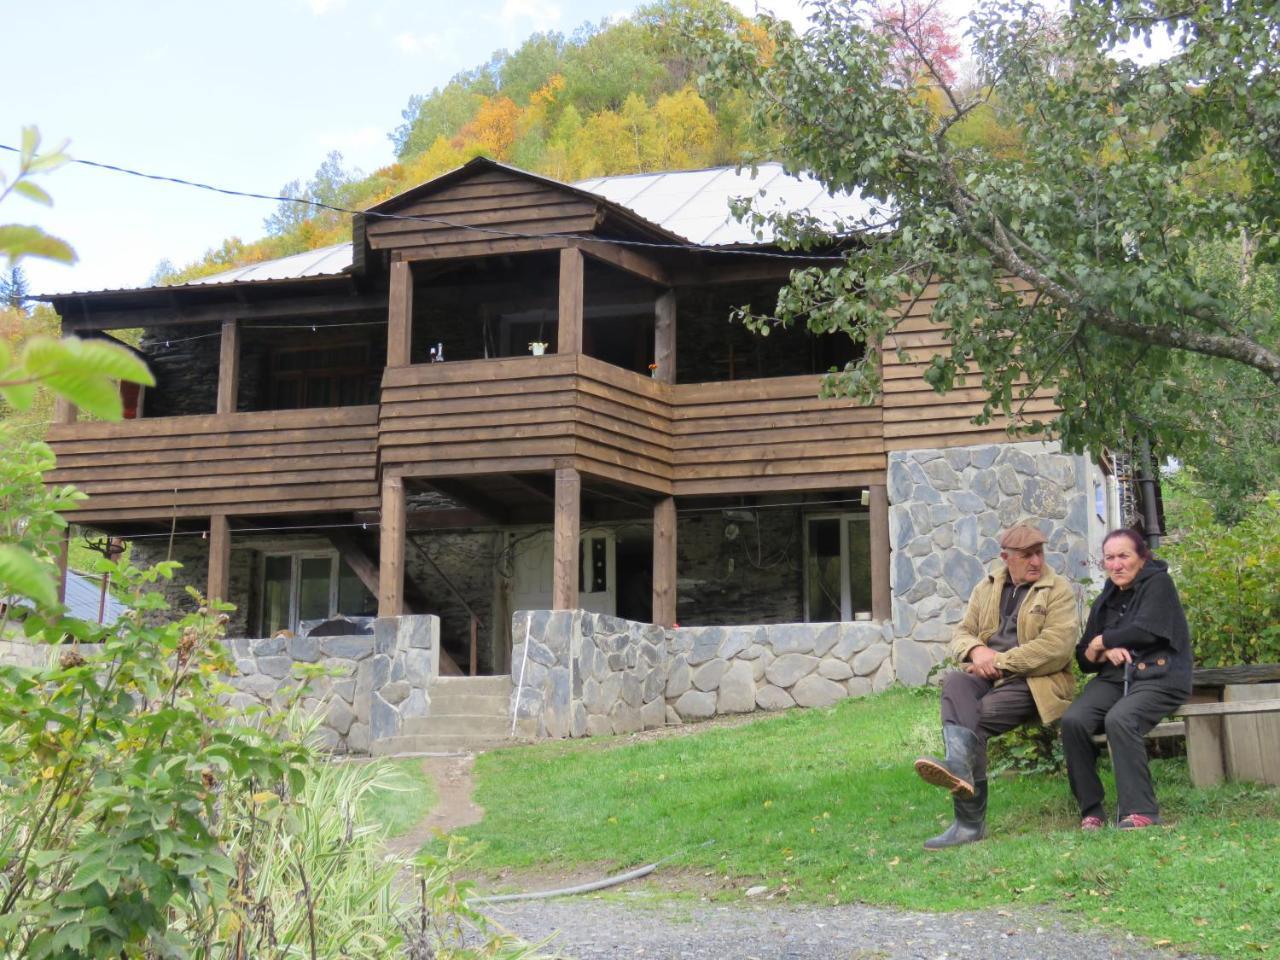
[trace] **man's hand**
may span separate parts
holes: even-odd
[[[969,661],[965,669],[969,673],[984,679],[995,680],[1000,678],[1001,672],[995,665],[997,653],[987,646],[975,646],[969,653],[968,657]]]

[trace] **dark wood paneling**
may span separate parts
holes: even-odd
[[[90,496],[75,513],[78,521],[208,516],[217,513],[230,515],[302,513],[316,511],[376,508],[378,501],[376,436],[378,408],[370,406],[333,409],[265,412],[54,426],[48,440],[60,460],[47,481],[56,484],[72,483]]]

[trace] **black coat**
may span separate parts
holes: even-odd
[[[1076,660],[1083,672],[1100,674],[1103,678],[1121,681],[1125,671],[1106,662],[1094,663],[1085,658],[1084,651],[1093,638],[1101,632],[1105,648],[1127,648],[1134,659],[1130,675],[1134,681],[1157,680],[1191,692],[1192,658],[1189,628],[1177,592],[1164,561],[1151,556],[1136,576],[1131,588],[1122,591],[1109,580],[1092,606],[1081,639],[1076,648]]]

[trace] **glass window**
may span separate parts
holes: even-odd
[[[298,621],[326,619],[332,615],[331,604],[331,586],[333,578],[334,557],[328,556],[300,558],[299,569],[298,604]]]
[[[292,558],[288,556],[267,556],[264,565],[262,632],[268,637],[282,629],[290,629],[293,625],[291,606],[292,586]]]
[[[805,560],[804,564],[806,617],[809,622],[828,622],[853,620],[858,613],[869,613],[871,609],[871,568],[869,518],[865,512],[833,515],[811,516],[805,518]]]
[[[349,616],[375,616],[377,611],[377,600],[345,562],[339,559],[339,571],[337,613]]]
[[[282,629],[297,631],[300,622],[324,620],[339,614],[352,617],[376,615],[377,600],[348,566],[336,553],[320,553],[268,555],[264,560],[262,596],[261,627],[264,634],[269,636]]]

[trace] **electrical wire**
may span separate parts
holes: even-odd
[[[114,164],[70,157],[72,163],[152,181],[170,183],[233,197],[262,200],[280,203],[293,203],[345,215],[357,215],[384,220],[421,223],[473,232],[492,237],[512,239],[535,239],[556,238],[578,240],[624,247],[667,250],[677,250],[811,262],[846,262],[844,256],[798,254],[776,251],[711,247],[690,243],[674,243],[606,238],[588,234],[568,233],[532,234],[456,222],[442,218],[421,215],[359,210],[304,197],[291,197],[231,189],[174,176],[154,174]],[[0,150],[20,153],[20,149],[0,142]],[[851,234],[843,239],[850,239],[857,234]]]

